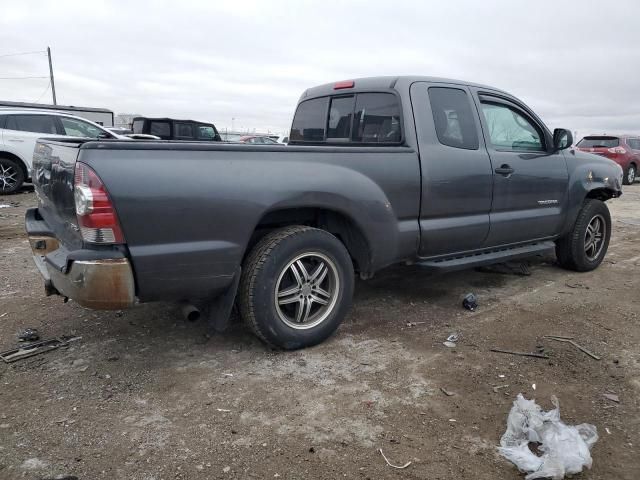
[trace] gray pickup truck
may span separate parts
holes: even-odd
[[[48,294],[60,294],[93,309],[120,309],[140,302],[163,301],[183,302],[192,314],[201,308],[217,330],[223,330],[235,302],[247,324],[263,341],[278,348],[293,349],[320,343],[335,331],[347,313],[353,293],[355,272],[363,279],[392,264],[411,263],[436,271],[461,269],[556,251],[559,265],[578,272],[596,269],[606,254],[611,232],[611,219],[605,201],[621,194],[622,169],[610,160],[571,149],[572,133],[560,128],[551,133],[534,112],[512,95],[490,87],[445,79],[422,77],[378,77],[318,86],[304,92],[297,107],[287,148],[218,143],[40,140],[34,152],[33,175],[39,206],[26,212],[26,230]]]

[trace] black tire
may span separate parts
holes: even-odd
[[[559,264],[564,268],[580,272],[591,271],[598,267],[605,257],[609,244],[611,232],[611,217],[607,206],[602,201],[595,199],[586,199],[571,231],[565,236],[556,242],[556,254]],[[600,242],[595,244],[589,242],[587,238],[587,230],[591,225],[592,231],[596,218],[604,227],[604,231],[601,231]]]
[[[0,194],[10,194],[14,193],[20,189],[25,180],[25,175],[21,166],[14,160],[7,158],[0,158]]]
[[[354,282],[354,273],[351,259],[344,245],[333,235],[323,230],[305,226],[291,226],[271,232],[257,243],[245,261],[239,286],[238,301],[242,318],[262,341],[273,347],[290,350],[307,347],[320,343],[332,335],[342,322],[351,304]],[[303,263],[303,269],[298,268],[296,259]],[[326,273],[322,269],[321,264],[325,264]],[[313,273],[317,273],[315,280],[311,277]],[[308,320],[306,324],[297,317]],[[301,277],[309,282],[300,282]],[[316,302],[326,301],[325,305]]]
[[[637,176],[637,168],[634,164],[630,164],[629,166],[624,173],[623,178],[623,184],[625,185],[629,185],[633,184]]]

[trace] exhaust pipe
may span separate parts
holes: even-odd
[[[181,307],[181,312],[185,319],[191,322],[197,321],[201,315],[200,309],[193,305],[189,304],[183,304]]]

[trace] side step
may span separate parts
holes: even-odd
[[[415,265],[423,267],[430,270],[439,272],[459,270],[480,266],[504,262],[516,259],[551,253],[555,250],[555,243],[552,241],[543,241],[535,243],[511,247],[505,247],[473,252],[447,257],[443,257],[435,259],[415,262]]]

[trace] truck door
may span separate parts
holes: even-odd
[[[476,249],[482,247],[489,233],[489,215],[491,206],[493,174],[491,162],[482,138],[478,116],[468,87],[453,84],[424,82],[415,82],[411,88],[411,100],[414,114],[420,157],[422,184],[420,219],[421,236],[419,252],[421,258]]]
[[[486,243],[488,247],[550,237],[561,231],[564,215],[568,182],[568,174],[565,159],[562,152],[553,152],[551,136],[540,120],[530,111],[514,101],[498,95],[475,93],[487,146],[494,169],[493,199],[490,217],[491,227]]]

